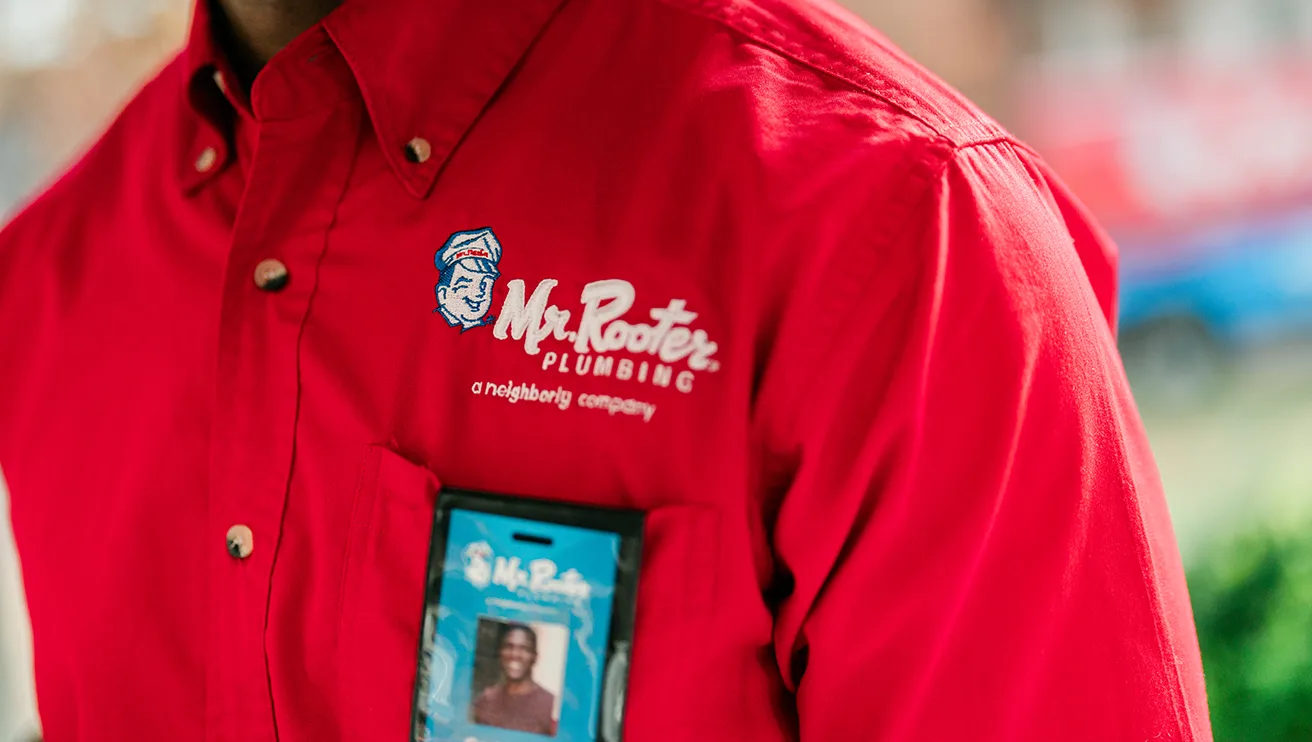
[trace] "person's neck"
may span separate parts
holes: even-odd
[[[519,680],[506,680],[506,690],[509,695],[523,695],[532,691],[535,686],[535,684],[531,678],[526,678]]]
[[[299,35],[310,28],[338,6],[342,0],[203,0],[214,4],[214,33],[243,85],[248,89],[261,68],[279,51]]]

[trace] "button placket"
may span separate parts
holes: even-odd
[[[299,402],[298,343],[316,278],[311,270],[293,282],[288,265],[315,265],[325,248],[334,213],[322,205],[338,203],[351,169],[351,152],[339,143],[356,141],[361,120],[356,107],[321,105],[304,111],[290,107],[258,122],[258,140],[230,241],[220,318],[215,419],[213,423],[210,525],[228,538],[223,552],[211,563],[214,612],[207,701],[216,719],[274,718],[268,667],[279,660],[265,654],[264,631],[277,604],[273,567],[282,537],[282,513],[287,504]],[[222,721],[212,734],[216,742],[272,742],[275,729],[242,727]],[[273,76],[273,85],[315,89],[305,81]],[[280,89],[266,94],[290,106],[298,99],[316,105],[314,99],[289,97]],[[253,534],[262,536],[256,550]],[[258,676],[261,682],[241,681]]]

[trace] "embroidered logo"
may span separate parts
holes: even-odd
[[[520,343],[525,354],[538,360],[541,372],[592,378],[605,378],[692,393],[696,374],[720,371],[720,361],[714,357],[720,348],[705,330],[694,326],[699,314],[689,309],[687,299],[671,298],[642,312],[634,285],[625,279],[611,278],[585,283],[574,308],[562,308],[553,301],[559,280],[544,277],[531,287],[522,277],[509,280],[497,315],[490,314],[493,290],[497,281],[502,248],[490,227],[452,234],[435,258],[441,277],[436,289],[438,310],[451,326],[459,326],[462,331],[490,324],[494,339]],[[575,394],[561,385],[553,389],[513,380],[480,380],[473,385],[472,393],[504,398],[513,403],[523,399],[546,402],[567,410]],[[578,406],[651,419],[656,406],[640,399],[607,395],[583,394],[577,397]]]
[[[493,322],[496,317],[489,315],[495,283],[500,274],[498,266],[502,252],[501,245],[490,228],[453,233],[435,255],[435,266],[439,272],[439,279],[435,287],[437,307],[433,312],[440,313],[451,327],[461,327],[461,332]]]

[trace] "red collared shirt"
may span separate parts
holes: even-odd
[[[351,0],[269,62],[246,99],[225,80],[202,2],[188,48],[140,92],[81,161],[10,223],[0,241],[0,449],[34,628],[39,705],[49,741],[202,739],[223,742],[403,740],[407,735],[432,507],[442,485],[648,511],[625,739],[629,741],[1209,740],[1200,662],[1184,582],[1157,475],[1114,349],[1114,250],[1036,155],[840,10],[775,0]]]

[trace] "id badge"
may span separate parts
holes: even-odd
[[[464,492],[445,492],[440,496],[434,520],[413,713],[412,742],[620,742],[632,634],[643,521],[641,512],[587,507]]]

